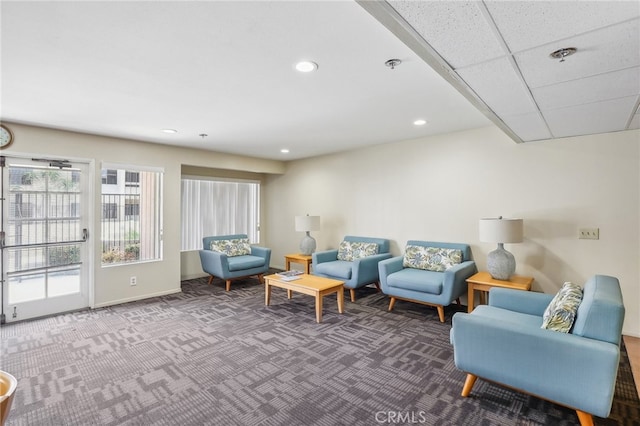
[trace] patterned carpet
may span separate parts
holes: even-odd
[[[271,306],[264,307],[264,288],[253,279],[235,282],[228,294],[218,279],[210,287],[204,278],[182,282],[183,293],[96,310],[80,312],[2,326],[0,368],[13,374],[20,380],[8,425],[355,425],[400,424],[455,425],[569,425],[578,423],[574,411],[478,380],[470,398],[459,397],[465,375],[455,368],[448,336],[455,307],[447,308],[445,325],[439,322],[434,308],[399,301],[393,313],[386,312],[389,299],[370,288],[359,291],[357,303],[345,302],[345,314],[338,314],[334,296],[325,299],[323,323],[316,324],[312,297],[297,294],[289,301],[283,289],[273,289]],[[640,405],[625,352],[622,358],[613,410],[609,419],[595,419],[597,425],[640,425]]]

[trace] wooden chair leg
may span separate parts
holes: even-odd
[[[396,300],[396,298],[392,297],[390,299],[390,303],[388,309],[388,311],[392,311],[393,308],[395,304]]]
[[[231,280],[226,280],[226,291],[230,291],[231,284]]]
[[[437,309],[439,317],[441,323],[444,323],[445,321],[444,312],[444,308],[441,304],[440,306],[437,306]]]
[[[468,397],[478,377],[472,374],[467,374],[467,375],[463,388],[461,395],[463,397]]]
[[[460,298],[457,298],[456,301],[457,305],[460,306],[461,306],[461,303]]]
[[[381,292],[380,284],[379,282],[375,282],[374,284],[378,292]]]
[[[260,283],[263,284],[264,284],[264,278],[263,274],[258,274],[258,278]]]
[[[211,274],[208,281],[208,285],[211,285],[214,278],[213,274],[212,276]]]
[[[594,426],[593,417],[591,414],[578,410],[576,410],[577,415],[581,426]]]
[[[351,302],[355,302],[355,289],[350,289],[350,296]]]

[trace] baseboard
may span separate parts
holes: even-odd
[[[151,298],[173,294],[182,292],[181,288],[173,289],[161,292],[149,294],[141,296],[122,299],[111,301],[94,305],[93,308],[101,308],[116,305],[138,301]]]
[[[200,274],[195,274],[181,275],[181,281],[195,279],[199,278],[208,277],[209,275],[205,273],[198,273]]]

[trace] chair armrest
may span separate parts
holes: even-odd
[[[443,293],[446,293],[449,300],[456,298],[463,294],[467,288],[467,284],[466,279],[477,273],[477,268],[474,261],[465,261],[452,267],[444,272],[443,289]]]
[[[533,327],[523,327],[522,324],[497,320],[494,315],[490,317],[473,314],[457,313],[453,317],[451,335],[451,341],[454,347],[454,360],[457,367],[466,372],[572,407],[603,417],[608,417],[614,392],[619,359],[619,346],[610,343]]]
[[[221,253],[210,250],[199,250],[200,257],[201,259],[202,269],[206,272],[217,277],[222,278],[226,277],[229,272],[228,262],[228,258],[226,254]]]
[[[494,288],[490,288],[489,297],[489,305],[508,310],[538,316],[542,316],[547,307],[554,296],[549,294],[502,288]]]
[[[378,265],[380,261],[387,259],[391,257],[391,253],[381,253],[379,254],[373,255],[357,259],[353,261],[352,279],[357,283],[364,283],[377,282],[379,279],[379,274]]]
[[[312,254],[312,264],[314,265],[331,261],[337,260],[338,249],[334,249],[320,252],[316,252]]]
[[[264,258],[266,259],[269,257],[270,259],[271,249],[267,248],[259,246],[251,246],[251,255]]]

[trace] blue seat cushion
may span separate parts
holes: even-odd
[[[411,268],[404,268],[406,269],[390,274],[387,278],[387,283],[390,287],[394,287],[404,289],[433,294],[442,294],[444,273]]]
[[[352,273],[353,262],[336,260],[338,261],[333,261],[320,263],[315,266],[315,272],[321,274],[342,279],[347,280],[351,279]]]
[[[500,323],[511,323],[519,325],[521,329],[537,329],[541,327],[543,320],[543,316],[532,315],[508,310],[488,305],[481,305],[476,307],[471,314],[488,318]]]
[[[249,255],[242,255],[240,256],[234,256],[228,258],[229,271],[236,271],[249,269],[259,267],[264,265],[265,259],[261,257]]]

